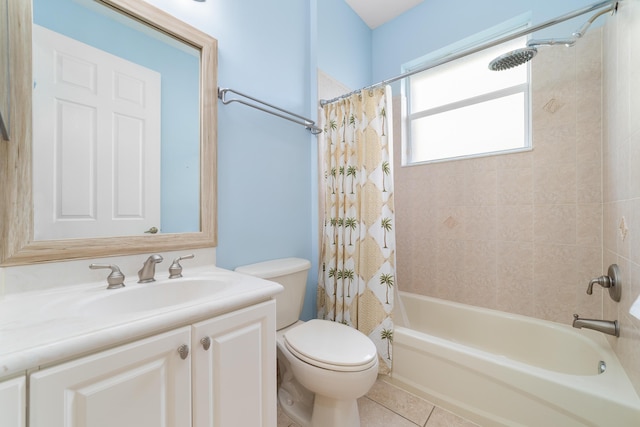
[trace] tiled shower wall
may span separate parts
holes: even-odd
[[[640,294],[640,45],[640,0],[625,0],[620,2],[617,15],[611,19],[604,32],[604,134],[603,165],[604,229],[603,240],[604,266],[617,262],[620,267],[623,280],[622,299],[618,304],[607,297],[604,298],[604,319],[619,319],[621,327],[621,335],[618,339],[610,338],[611,343],[636,389],[640,395],[640,321],[629,314],[630,306]]]
[[[624,0],[604,29],[593,29],[571,49],[542,49],[532,64],[535,83],[532,103],[534,111],[532,152],[408,167],[400,167],[400,99],[395,100],[395,166],[398,272],[397,282],[399,289],[569,324],[574,312],[586,317],[618,319],[621,325],[621,338],[608,337],[636,389],[640,395],[640,321],[629,314],[630,305],[640,294],[640,48],[640,0]],[[621,303],[616,303],[598,288],[591,297],[584,293],[589,280],[605,272],[612,262],[620,266],[624,283]]]
[[[590,297],[585,292],[590,278],[602,275],[602,78],[602,30],[594,29],[572,48],[561,46],[542,49],[532,63],[533,150],[521,153],[401,167],[399,99],[394,104],[397,264],[398,289],[569,324],[574,312],[586,317],[600,317],[602,313],[602,292],[596,289]]]

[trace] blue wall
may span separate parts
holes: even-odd
[[[344,0],[318,0],[318,68],[347,86],[355,90],[366,86],[372,82],[372,32],[369,28],[350,7]]]
[[[316,137],[300,126],[240,104],[223,105],[218,102],[218,247],[216,253],[218,266],[231,269],[241,265],[277,258],[294,256],[309,259],[314,265],[309,275],[307,296],[303,313],[305,319],[315,317],[315,297],[317,278],[317,242],[317,217],[312,210],[317,198],[313,173],[316,162]],[[316,11],[313,3],[296,0],[279,0],[266,2],[262,0],[209,0],[202,3],[193,1],[153,0],[149,2],[218,39],[218,83],[220,87],[228,87],[313,119],[318,115],[312,107],[311,93],[315,94],[315,58],[311,58],[316,37],[313,32]]]

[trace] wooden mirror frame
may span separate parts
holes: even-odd
[[[11,141],[0,141],[0,266],[7,266],[67,260],[92,258],[210,247],[217,246],[216,181],[217,109],[217,43],[215,39],[142,0],[94,0],[155,28],[200,50],[200,232],[119,237],[33,241],[32,154],[32,6],[31,1],[19,0],[8,0],[10,59],[9,64],[12,77],[10,127],[12,131]]]

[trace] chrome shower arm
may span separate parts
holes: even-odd
[[[608,12],[615,13],[617,9],[617,2],[611,4],[605,9],[596,13],[578,30],[573,33],[571,38],[557,39],[550,39],[530,40],[527,44],[525,48],[517,49],[502,55],[496,58],[489,63],[489,69],[495,71],[501,71],[521,65],[531,60],[537,53],[537,46],[543,46],[564,45],[569,48],[576,43],[577,39],[583,36],[591,24],[600,16]]]
[[[596,13],[579,28],[579,29],[572,33],[572,38],[560,39],[551,39],[531,40],[527,43],[527,47],[549,45],[547,46],[563,44],[568,47],[574,45],[577,39],[583,37],[589,28],[597,18],[607,13],[615,13],[618,4],[617,2]]]
[[[571,35],[575,38],[582,38],[588,29],[598,17],[609,12],[613,14],[617,11],[618,4],[617,2],[608,8],[601,11],[595,14],[576,31]]]
[[[567,47],[575,45],[576,40],[575,38],[555,39],[533,39],[527,42],[527,47],[545,46],[562,45],[568,46]]]

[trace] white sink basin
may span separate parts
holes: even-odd
[[[125,288],[105,290],[92,297],[73,304],[66,312],[73,315],[110,315],[128,313],[137,313],[145,311],[171,309],[178,306],[196,304],[202,300],[211,298],[232,286],[232,282],[228,280],[218,280],[214,278],[182,278],[142,284],[133,283],[127,284]]]

